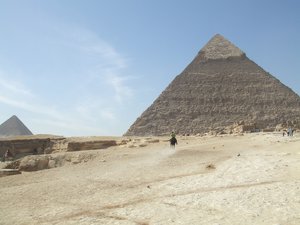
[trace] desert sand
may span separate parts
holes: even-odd
[[[282,137],[282,133],[254,133],[252,134],[196,137],[178,137],[179,144],[175,149],[171,149],[166,141],[169,137],[159,137],[160,141],[155,143],[148,143],[135,148],[123,146],[117,146],[102,150],[85,151],[68,153],[86,159],[73,162],[60,167],[32,172],[24,172],[18,175],[8,176],[0,178],[0,224],[5,225],[40,224],[38,225],[55,224],[63,225],[77,224],[163,225],[167,224],[244,225],[262,224],[279,225],[300,225],[300,134],[296,133],[294,137]],[[143,139],[136,140],[142,143]]]

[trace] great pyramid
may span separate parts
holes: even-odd
[[[240,121],[255,124],[260,129],[274,128],[279,124],[292,123],[294,126],[299,125],[300,117],[300,97],[289,88],[248,58],[244,52],[220,35],[217,34],[200,50],[198,54],[189,65],[185,68],[181,74],[177,76],[152,104],[134,123],[124,135],[127,136],[137,136],[160,135],[168,134],[173,130],[180,134],[193,134],[202,133],[215,130],[222,130]]]
[[[14,115],[2,124],[0,126],[0,136],[11,136],[28,135],[33,135],[31,131],[27,128],[17,116]]]

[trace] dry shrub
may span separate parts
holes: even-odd
[[[215,165],[214,164],[210,164],[205,167],[208,169],[216,169]]]

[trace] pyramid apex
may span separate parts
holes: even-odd
[[[7,120],[10,121],[21,121],[16,115],[14,115],[12,116]]]
[[[220,34],[215,34],[212,39],[215,38],[221,38],[226,39]]]
[[[203,55],[205,59],[225,59],[231,57],[240,57],[245,55],[245,53],[221,35],[219,34],[215,34],[209,41],[200,51],[199,54]]]

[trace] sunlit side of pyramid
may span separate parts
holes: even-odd
[[[125,134],[139,136],[168,134],[173,130],[180,134],[193,134],[202,133],[214,130],[221,130],[239,121],[245,121],[249,123],[255,123],[259,129],[270,128],[274,128],[277,124],[286,123],[299,124],[300,118],[300,97],[289,88],[245,56],[247,55],[219,34],[213,37],[200,51],[194,59],[184,70],[181,74],[177,76],[152,104],[134,123]]]
[[[0,126],[0,136],[11,136],[28,135],[32,135],[32,133],[22,122],[18,117],[14,115],[2,124]]]

